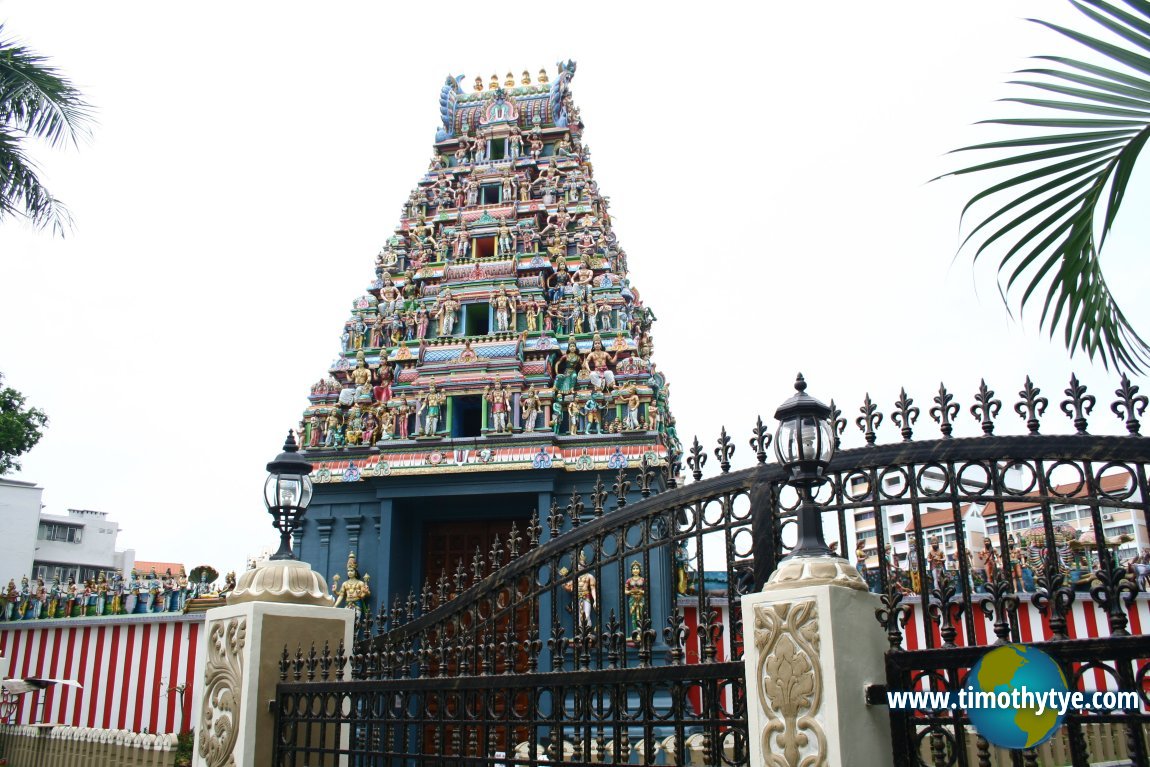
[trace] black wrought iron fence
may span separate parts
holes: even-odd
[[[278,765],[334,764],[345,755],[355,764],[746,764],[749,744],[740,595],[763,585],[792,541],[798,497],[786,486],[781,468],[766,461],[771,437],[760,418],[750,440],[755,466],[731,472],[734,442],[724,430],[710,454],[695,440],[685,459],[696,483],[675,487],[676,467],[624,469],[585,497],[576,495],[491,548],[360,621],[350,658],[286,649],[277,696]],[[1124,377],[1110,408],[1127,430],[1126,436],[1092,436],[1087,423],[1097,401],[1074,379],[1059,404],[1075,433],[1042,435],[1041,418],[1051,403],[1028,378],[1009,409],[984,382],[965,410],[943,386],[926,412],[940,430],[936,439],[913,441],[923,411],[904,390],[888,414],[902,441],[879,446],[878,430],[886,416],[867,395],[855,421],[864,446],[837,452],[816,498],[842,553],[852,558],[882,600],[877,616],[889,638],[889,689],[957,689],[987,646],[1004,642],[1045,642],[1074,685],[1134,686],[1142,695],[1138,709],[1070,717],[1075,766],[1089,764],[1089,729],[1102,724],[1125,728],[1125,751],[1134,764],[1145,764],[1146,666],[1140,579],[1150,576],[1147,497],[1146,468],[1150,453],[1138,422],[1148,400]],[[998,764],[994,749],[971,732],[963,710],[891,712],[896,764]],[[998,419],[1014,410],[1028,432],[1019,436],[995,436]],[[956,438],[953,425],[969,412],[980,436]],[[848,421],[832,402],[834,433],[842,436]],[[709,454],[719,465],[720,475],[701,480]],[[1037,752],[1019,753],[1008,762],[1037,764]],[[643,501],[626,505],[630,483],[642,490]]]

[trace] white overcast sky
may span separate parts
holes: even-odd
[[[926,412],[941,379],[964,405],[957,432],[975,434],[967,408],[982,375],[1004,400],[1003,429],[1022,428],[1009,406],[1028,373],[1054,401],[1047,429],[1070,428],[1055,406],[1073,370],[1098,393],[1097,431],[1119,428],[1107,405],[1118,376],[1067,354],[1033,325],[1008,318],[989,267],[973,276],[968,257],[954,261],[960,207],[980,181],[925,182],[959,163],[945,152],[998,134],[973,122],[1005,113],[1006,80],[1034,54],[1075,52],[1074,44],[1023,20],[1028,16],[1086,25],[1063,0],[707,3],[173,3],[0,0],[5,29],[72,76],[99,112],[93,139],[74,152],[34,147],[49,186],[74,212],[77,231],[65,241],[9,221],[0,228],[0,371],[52,420],[18,477],[40,483],[49,512],[81,507],[109,512],[140,559],[211,563],[225,572],[276,540],[260,498],[265,469],[338,350],[342,322],[372,276],[374,255],[397,222],[400,206],[428,163],[444,75],[485,76],[579,62],[573,86],[601,190],[608,195],[636,286],[657,315],[655,358],[672,383],[672,406],[685,442],[696,432],[710,449],[723,423],[737,439],[736,465],[753,460],[745,444],[757,413],[769,419],[801,369],[817,397],[837,400],[851,420],[847,444],[859,442],[853,419],[867,390],[887,412],[903,384],[923,410],[917,433],[936,434]],[[1150,332],[1145,286],[1148,186],[1142,172],[1105,255],[1109,276],[1129,316]],[[899,438],[887,420],[882,440]]]

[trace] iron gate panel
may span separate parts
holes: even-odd
[[[670,763],[695,745],[707,751],[709,764],[745,764],[748,757],[740,595],[761,586],[790,547],[797,500],[786,486],[781,468],[765,461],[770,439],[760,420],[751,439],[757,465],[731,473],[732,441],[724,430],[713,453],[723,473],[700,482],[708,454],[696,440],[685,457],[696,483],[677,488],[670,472],[661,494],[654,467],[619,471],[609,494],[601,481],[588,499],[578,495],[493,548],[360,622],[357,645],[348,659],[285,652],[278,696],[278,764],[319,764],[339,753],[355,753],[349,764],[504,764],[538,764],[539,746],[552,764]],[[1060,404],[1076,434],[1040,435],[1040,417],[1049,404],[1028,378],[1013,408],[1027,429],[1025,436],[994,435],[1003,404],[984,382],[969,409],[982,436],[955,439],[952,423],[961,410],[944,386],[928,411],[940,429],[937,439],[912,441],[920,410],[903,391],[889,414],[903,441],[879,446],[877,431],[885,416],[868,396],[854,419],[866,446],[838,452],[816,497],[839,542],[863,541],[864,573],[883,603],[876,616],[889,638],[888,689],[915,689],[927,677],[960,684],[967,669],[993,644],[1034,639],[1081,685],[1083,664],[1143,693],[1139,710],[1069,717],[1073,765],[1089,764],[1088,728],[1119,726],[1129,762],[1145,765],[1150,648],[1136,614],[1143,577],[1119,557],[1106,529],[1119,516],[1143,530],[1150,521],[1146,471],[1150,450],[1137,418],[1148,402],[1125,378],[1110,409],[1124,421],[1129,436],[1090,436],[1085,419],[1096,403],[1074,379]],[[978,736],[967,746],[965,713],[891,712],[895,764],[1005,764]],[[651,590],[651,575],[689,575],[683,594],[669,600]],[[611,586],[609,602],[585,610],[579,597],[586,577]],[[631,592],[642,596],[640,611],[628,599],[628,569],[636,560],[646,580]],[[1097,637],[1076,638],[1073,620],[1083,614],[1098,624]],[[727,575],[720,592],[708,594],[702,577],[709,567]],[[1010,764],[1040,764],[1034,751],[1006,756]],[[305,678],[335,679],[346,664],[356,681],[301,681]],[[842,435],[848,421],[832,403],[835,432]],[[631,483],[643,490],[644,501],[625,504]],[[511,745],[521,734],[529,752],[515,758]],[[976,525],[984,528],[982,549],[970,550]],[[941,560],[926,541],[937,534],[943,543]],[[605,745],[627,743],[627,758]],[[1030,620],[1039,625],[1032,637],[1023,635]],[[612,711],[600,716],[591,701]],[[1103,531],[1089,540],[1085,528]]]

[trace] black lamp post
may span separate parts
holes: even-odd
[[[826,481],[825,470],[834,455],[835,443],[830,407],[805,393],[807,384],[800,373],[795,382],[796,394],[783,403],[776,411],[775,418],[780,422],[774,442],[777,459],[787,473],[787,482],[796,488],[800,497],[798,512],[798,541],[786,559],[817,556],[836,556],[824,541],[821,514],[813,499],[813,489]]]
[[[264,490],[265,503],[273,518],[273,524],[281,533],[280,547],[270,560],[290,560],[294,558],[291,548],[291,535],[300,525],[313,494],[313,487],[310,473],[313,466],[299,455],[293,432],[289,430],[282,453],[266,465],[269,473]]]

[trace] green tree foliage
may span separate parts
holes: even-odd
[[[32,407],[25,407],[26,399],[22,393],[9,387],[3,387],[4,376],[0,372],[0,433],[0,475],[21,468],[17,458],[28,451],[38,443],[42,436],[42,429],[48,425],[48,417],[43,411]]]
[[[24,218],[38,228],[51,227],[54,232],[62,236],[70,226],[71,220],[67,210],[40,181],[35,164],[26,156],[25,147],[28,139],[38,139],[53,147],[76,143],[78,137],[87,134],[90,110],[77,89],[41,56],[5,36],[4,27],[0,24],[0,221],[11,217]]]
[[[1032,301],[1042,303],[1040,325],[1053,336],[1061,330],[1067,350],[1138,372],[1150,364],[1150,347],[1131,325],[1110,292],[1098,257],[1122,204],[1132,172],[1150,135],[1150,1],[1068,0],[1115,43],[1044,21],[1030,20],[1059,33],[1099,55],[1105,66],[1059,56],[1034,57],[1041,65],[1018,72],[1023,77],[1010,83],[1029,89],[1029,97],[1005,99],[1034,110],[1034,116],[983,121],[1026,129],[1028,136],[965,147],[956,151],[993,152],[996,159],[963,168],[950,175],[991,172],[999,180],[970,198],[962,214],[986,199],[990,210],[969,233],[961,245],[975,247],[974,260],[991,251],[998,257],[999,287],[1005,301],[1013,287],[1022,291],[1017,303],[1020,309]]]

